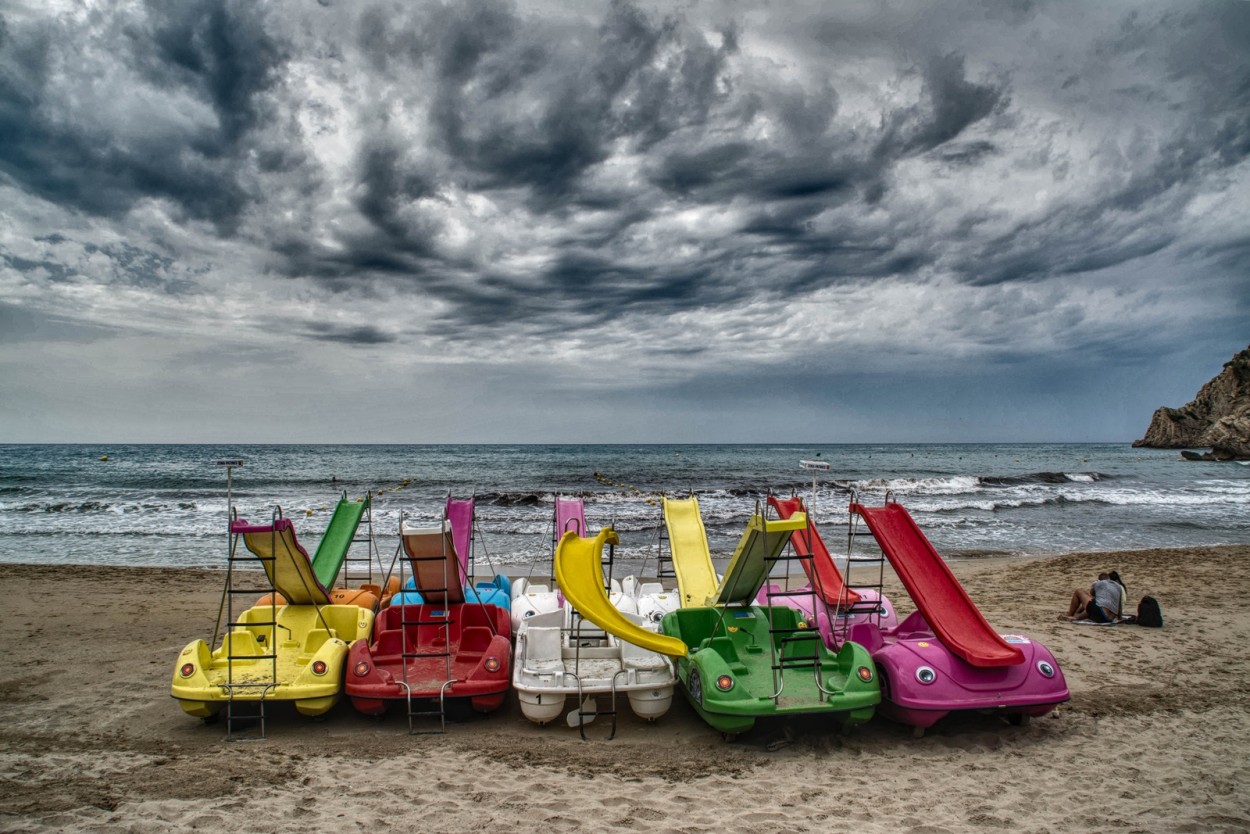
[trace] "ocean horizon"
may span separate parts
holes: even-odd
[[[617,560],[624,570],[653,568],[661,525],[658,496],[698,495],[714,560],[727,560],[747,519],[770,493],[804,495],[834,555],[871,556],[871,543],[847,537],[849,497],[877,505],[889,494],[910,511],[940,553],[950,559],[1247,543],[1250,539],[1250,467],[1179,461],[1176,450],[1134,449],[1127,443],[755,444],[612,443],[608,444],[136,444],[0,444],[0,563],[225,567],[228,481],[221,460],[243,459],[231,472],[231,497],[240,517],[268,520],[279,506],[311,553],[339,496],[372,498],[372,531],[385,562],[393,557],[401,517],[434,520],[447,496],[477,495],[476,572],[545,573],[552,550],[551,519],[554,494],[583,495],[591,529],[612,523],[622,538]],[[831,467],[813,477],[798,461],[821,460]]]

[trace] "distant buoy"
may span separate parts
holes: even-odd
[[[307,509],[306,512],[306,516],[310,516],[310,518],[313,514],[313,510],[311,509]]]
[[[110,460],[108,455],[103,455],[99,457],[100,462],[101,461],[106,461]]]

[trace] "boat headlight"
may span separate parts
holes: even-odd
[[[489,672],[497,672],[501,667],[501,661],[496,657],[491,656],[486,658],[484,665],[485,669]]]
[[[715,682],[718,689],[723,692],[728,692],[733,688],[734,684],[733,678],[730,675],[726,674],[718,677]]]
[[[866,683],[872,681],[874,674],[872,668],[865,666],[859,666],[857,669],[857,675],[860,680]]]
[[[1047,661],[1043,660],[1037,663],[1038,670],[1045,678],[1052,678],[1055,674],[1055,669],[1053,665]]]
[[[191,676],[195,673],[195,665],[189,662],[182,665],[180,669],[180,674],[183,678],[187,678]]]
[[[353,667],[354,674],[359,677],[363,677],[369,674],[371,667],[368,661],[364,660],[360,660]]]
[[[311,667],[314,674],[320,676],[325,674],[328,668],[326,662],[322,660],[318,660],[313,662]]]
[[[916,679],[921,683],[926,685],[931,684],[937,679],[937,672],[930,667],[926,666],[919,667],[915,674]]]

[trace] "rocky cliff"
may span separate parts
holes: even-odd
[[[1201,458],[1214,460],[1250,459],[1250,346],[1233,357],[1218,375],[1203,386],[1193,401],[1179,409],[1163,407],[1155,412],[1145,436],[1133,443],[1133,447],[1173,448],[1194,447],[1209,447],[1212,451]]]

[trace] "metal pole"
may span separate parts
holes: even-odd
[[[236,458],[219,460],[215,462],[217,466],[224,466],[227,471],[227,534],[229,542],[232,505],[232,469],[237,466],[241,467],[244,463],[243,459]]]
[[[829,463],[825,461],[807,460],[800,460],[799,464],[801,468],[812,473],[812,487],[811,500],[808,507],[808,514],[810,519],[814,517],[817,478],[817,473],[821,471],[828,471],[831,467]]]

